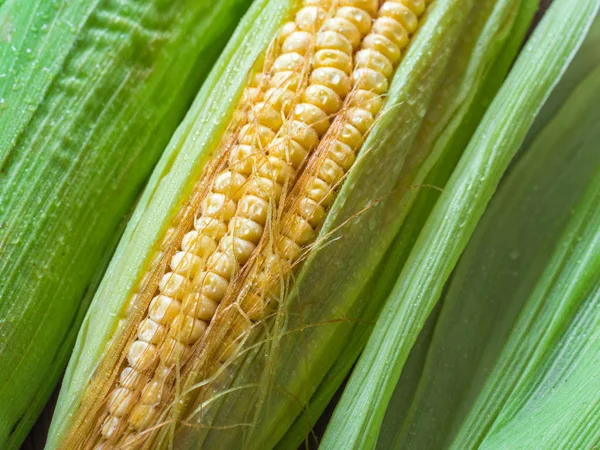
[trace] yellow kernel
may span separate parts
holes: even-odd
[[[235,213],[236,206],[234,201],[229,198],[225,195],[220,193],[209,193],[202,202],[201,210],[203,215],[224,221],[225,222],[229,221]]]
[[[416,14],[418,16],[419,16],[424,12],[425,8],[426,5],[425,0],[389,0],[391,1],[403,4]]]
[[[131,414],[128,421],[135,430],[141,431],[146,429],[150,427],[154,420],[157,414],[156,410],[153,406],[140,403],[136,405]]]
[[[244,195],[238,203],[238,214],[243,217],[253,220],[262,226],[265,224],[269,208],[269,202],[266,200],[260,197],[252,195]]]
[[[354,150],[358,149],[362,143],[363,137],[359,130],[354,126],[346,121],[343,121],[340,129],[337,134],[337,139],[342,142],[350,146]]]
[[[258,148],[264,148],[275,138],[275,132],[268,127],[263,125],[247,124],[241,128],[239,136],[241,144],[246,144]]]
[[[383,101],[381,96],[371,91],[359,89],[352,93],[351,97],[348,103],[349,106],[358,106],[370,112],[375,117],[381,109],[383,104]]]
[[[313,200],[318,203],[322,204],[324,207],[328,207],[333,202],[334,198],[333,192],[330,186],[326,182],[321,179],[317,177],[311,177],[307,183],[307,197]]]
[[[221,193],[232,199],[237,200],[241,193],[241,189],[246,181],[247,179],[244,175],[228,170],[218,175],[215,179],[213,186],[213,192]]]
[[[298,208],[301,217],[308,221],[313,228],[319,227],[324,221],[326,216],[326,212],[322,205],[309,198],[302,198],[299,203]]]
[[[168,272],[163,276],[159,282],[159,288],[162,294],[166,296],[171,297],[175,299],[180,299],[190,288],[189,284],[189,280],[185,277],[176,273],[172,272]]]
[[[354,70],[353,74],[352,74],[356,89],[371,91],[377,94],[383,94],[387,92],[389,83],[385,75],[380,72],[367,68],[359,68]]]
[[[388,58],[376,50],[370,49],[364,49],[357,52],[355,56],[355,68],[369,68],[381,73],[388,78],[393,74],[393,67]]]
[[[180,314],[175,319],[169,331],[169,333],[172,337],[185,344],[193,344],[203,335],[207,328],[206,322],[184,314]]]
[[[219,303],[202,294],[194,293],[187,296],[182,305],[185,313],[189,315],[205,321],[210,321],[214,315]]]
[[[218,302],[222,299],[229,285],[229,283],[227,279],[217,274],[210,272],[203,272],[199,278],[199,287],[201,285],[202,293],[208,297]]]
[[[134,341],[129,348],[127,359],[130,365],[137,370],[143,371],[148,369],[156,362],[157,352],[156,346],[142,341]]]
[[[236,172],[241,174],[248,175],[253,172],[253,166],[255,161],[255,157],[257,153],[257,149],[251,145],[241,144],[232,147],[231,151],[229,152],[228,161],[231,168]]]
[[[391,1],[387,1],[383,3],[378,12],[378,17],[388,17],[398,22],[406,28],[409,33],[413,33],[416,29],[418,25],[418,18],[416,14],[403,4]]]
[[[350,89],[351,85],[350,77],[344,71],[330,67],[323,67],[313,70],[310,76],[310,84],[318,84],[326,86],[334,90],[342,98],[346,96]]]
[[[325,158],[321,163],[319,167],[318,173],[318,177],[323,180],[331,186],[333,186],[344,176],[344,172],[342,168],[329,158]]]
[[[244,188],[245,194],[254,195],[262,198],[266,200],[278,202],[281,194],[281,185],[268,178],[262,177],[253,177],[249,179]]]
[[[360,45],[361,35],[357,27],[350,21],[342,17],[333,17],[326,20],[323,25],[323,30],[328,30],[336,32],[340,34],[346,38],[352,45],[355,49]]]
[[[349,74],[352,72],[352,58],[346,53],[336,50],[323,49],[316,52],[313,59],[313,67],[315,68],[328,67],[337,69]]]
[[[400,60],[401,56],[400,48],[389,39],[383,35],[371,33],[364,38],[362,42],[362,49],[372,49],[377,51],[384,55],[393,65],[397,64]]]
[[[229,223],[229,232],[234,236],[256,244],[259,242],[263,234],[264,230],[263,226],[251,219],[240,216],[235,216]]]
[[[315,148],[319,141],[319,137],[316,131],[311,126],[304,122],[299,120],[292,120],[288,125],[285,131],[285,135],[299,144],[308,151],[310,151]]]
[[[284,53],[277,57],[273,65],[272,70],[275,72],[300,71],[305,63],[305,58],[301,54],[293,52],[295,53]]]
[[[279,111],[283,112],[284,114],[288,114],[290,110],[294,100],[297,94],[293,91],[287,89],[279,88],[270,88],[265,92],[264,100],[274,108]]]
[[[291,183],[295,176],[293,169],[286,161],[274,156],[269,156],[265,162],[258,167],[258,174],[264,177],[272,180],[280,184]]]
[[[287,226],[285,230],[285,234],[299,245],[305,245],[311,242],[314,236],[314,230],[307,221],[298,215],[295,215],[287,220]]]
[[[282,118],[281,113],[268,103],[263,102],[259,102],[253,106],[250,112],[249,117],[249,121],[255,123],[266,126],[272,130],[277,131],[281,127],[282,123]]]
[[[184,235],[182,242],[182,250],[196,255],[202,257],[212,253],[216,247],[216,240],[213,238],[205,234],[196,230],[192,230]],[[218,221],[218,223],[224,225],[222,222]],[[213,220],[217,222],[214,218]]]
[[[292,139],[284,138],[276,138],[269,147],[268,150],[270,154],[280,159],[285,161],[295,169],[297,169],[304,161],[308,153],[301,145]]]
[[[224,223],[216,219],[204,216],[195,217],[195,221],[194,225],[196,230],[203,235],[219,240],[226,232],[226,227]]]
[[[401,49],[407,46],[409,42],[409,37],[405,28],[398,22],[393,19],[386,17],[381,17],[376,19],[372,27],[372,31],[388,38]]]
[[[181,307],[180,303],[172,298],[165,295],[158,295],[153,298],[149,307],[149,317],[155,322],[163,325],[166,324],[171,323],[174,318],[178,313]]]
[[[346,171],[350,169],[354,163],[356,158],[355,154],[352,148],[346,144],[336,140],[331,145],[328,149],[328,155],[332,160]]]
[[[341,34],[337,32],[330,30],[325,30],[317,33],[316,43],[316,47],[318,50],[325,49],[329,49],[338,50],[348,54],[352,53],[353,49],[351,42],[347,38]]]
[[[119,418],[112,416],[108,416],[104,421],[101,429],[101,433],[106,439],[110,440],[114,438],[119,435],[122,430],[124,429],[124,425],[123,421]]]
[[[303,93],[302,100],[307,103],[310,103],[316,106],[327,114],[333,114],[339,111],[342,104],[342,100],[336,92],[330,88],[319,84],[310,85]]]
[[[312,32],[316,32],[321,26],[321,25],[327,16],[326,10],[318,6],[308,6],[301,9],[296,13],[295,20],[297,27],[301,30]]]
[[[340,0],[338,5],[342,6],[353,7],[358,8],[367,12],[372,16],[375,16],[379,7],[379,0]]]
[[[230,280],[237,272],[238,274],[240,268],[235,256],[229,253],[221,251],[217,251],[210,256],[207,262],[207,270],[228,280]]]
[[[240,238],[228,235],[223,238],[220,243],[220,249],[229,255],[233,255],[239,264],[245,264],[251,256],[257,246],[251,242],[245,240]]]
[[[242,102],[251,104],[261,100],[262,98],[262,90],[258,88],[254,87],[247,87],[244,91],[242,97]]]
[[[336,11],[336,15],[345,19],[349,21],[355,25],[361,35],[363,36],[367,35],[371,28],[372,17],[369,13],[361,9],[354,7],[349,6],[345,6],[340,8]]]
[[[162,363],[167,367],[174,367],[183,364],[182,358],[184,357],[187,347],[180,342],[170,337],[168,337],[162,347],[160,357]]]
[[[306,31],[296,31],[288,36],[285,40],[282,46],[282,53],[296,53],[302,55],[306,55],[314,45],[314,35]]]
[[[252,77],[250,81],[249,85],[253,87],[260,87],[264,82],[265,77],[264,76],[261,72],[256,72]]]
[[[373,116],[370,112],[365,109],[358,107],[354,107],[349,109],[346,117],[351,124],[364,136],[370,129],[373,124],[374,120]]]
[[[158,344],[164,338],[164,334],[166,330],[164,326],[148,318],[139,323],[137,338],[142,341],[153,344]]]
[[[141,373],[130,367],[127,367],[120,372],[119,383],[124,387],[130,390],[136,389],[142,381],[142,377]]]
[[[271,88],[279,88],[293,91],[297,91],[303,82],[303,78],[302,74],[294,71],[285,71],[281,72],[274,73],[271,79],[269,84]]]
[[[296,26],[295,22],[291,21],[286,23],[280,28],[279,34],[279,38],[284,42],[286,38],[297,30],[297,26]]]
[[[203,259],[197,256],[190,252],[184,251],[177,252],[172,258],[170,265],[172,271],[178,274],[183,275],[187,277],[192,278],[197,274],[202,267]]]
[[[145,386],[142,392],[141,396],[141,400],[142,404],[149,405],[155,405],[159,403],[162,397],[163,386],[163,382],[157,381],[152,381]]]
[[[328,116],[325,112],[313,104],[307,103],[301,103],[294,108],[293,117],[295,120],[303,122],[313,128],[320,137],[328,130],[330,124]]]
[[[295,242],[291,239],[286,236],[282,236],[278,243],[277,247],[279,256],[283,258],[288,261],[295,261],[300,255],[302,251],[302,247]]]
[[[112,415],[118,417],[122,417],[128,413],[133,404],[133,392],[125,388],[120,387],[114,390],[110,396],[108,403],[108,409]]]

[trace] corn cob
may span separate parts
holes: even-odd
[[[244,92],[233,122],[204,174],[165,240],[164,249],[170,249],[170,263],[158,280],[155,272],[132,300],[132,304],[151,296],[147,316],[139,324],[137,333],[122,351],[122,369],[105,402],[98,409],[93,432],[86,435],[84,447],[110,448],[116,445],[138,445],[136,433],[147,429],[156,421],[169,398],[175,375],[190,356],[190,348],[202,337],[234,278],[239,275],[263,238],[264,229],[278,220],[277,211],[283,211],[282,235],[277,238],[278,262],[290,268],[314,237],[335,195],[336,186],[355,161],[355,155],[381,107],[392,75],[425,7],[424,2],[408,0],[383,2],[344,0],[335,5],[309,0],[295,13],[295,20],[284,25],[266,57],[262,69]],[[289,206],[283,207],[285,197],[295,183],[297,172],[304,169]],[[264,311],[253,304],[247,310],[257,321],[264,317]],[[262,270],[261,278],[273,277],[268,270]],[[306,163],[307,155],[316,148],[315,156]],[[67,446],[80,445],[71,441]]]

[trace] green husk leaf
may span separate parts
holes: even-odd
[[[226,39],[248,2],[244,0],[228,0],[220,2],[183,0],[175,1],[28,1],[8,0],[0,3],[0,318],[0,448],[17,448],[41,409],[63,370],[94,286],[94,275],[105,267],[124,218]]]
[[[511,159],[523,141],[533,119],[557,82],[582,41],[599,6],[595,1],[556,0],[524,49],[511,73],[488,111],[423,229],[400,276],[392,294],[386,303],[373,332],[338,405],[321,444],[321,448],[371,448],[375,446],[385,410],[411,348],[428,315],[440,297],[441,291]],[[561,36],[561,40],[553,39],[557,34]]]

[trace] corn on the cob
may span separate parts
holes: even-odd
[[[282,234],[275,239],[277,251],[260,273],[257,285],[270,289],[270,267],[278,265],[291,268],[308,244],[312,242],[335,196],[336,187],[355,160],[356,154],[382,106],[390,79],[425,7],[423,0],[386,1],[380,6],[377,0],[343,0],[332,5],[323,1],[307,0],[295,14],[294,21],[285,24],[264,60],[263,67],[245,90],[233,122],[204,174],[165,240],[164,250],[158,257],[171,260],[162,274],[153,271],[134,298],[132,304],[150,299],[147,314],[137,327],[137,333],[121,351],[119,372],[112,387],[94,411],[94,420],[87,419],[86,433],[74,432],[66,447],[109,448],[122,445],[140,445],[174,398],[173,387],[194,346],[205,333],[218,306],[230,289],[230,282],[240,274],[260,243],[269,237],[264,230],[280,220]],[[262,319],[266,311],[257,303],[241,301],[254,321]],[[247,298],[264,297],[264,292],[252,292]],[[316,148],[315,155],[306,162],[307,156]],[[291,191],[289,204],[284,207],[285,199]]]

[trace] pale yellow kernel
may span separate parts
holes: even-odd
[[[297,72],[293,71],[284,71],[280,72],[274,73],[270,80],[269,84],[271,88],[279,88],[293,91],[297,91],[303,83],[303,78],[302,73]]]
[[[192,230],[184,235],[182,242],[182,250],[188,252],[192,253],[200,257],[204,257],[213,252],[216,247],[216,240],[213,238],[195,230]],[[219,223],[223,223],[219,221]]]
[[[313,128],[320,137],[326,132],[329,127],[330,123],[328,116],[325,112],[313,104],[307,103],[301,103],[294,108],[293,117],[295,120],[303,122]]]
[[[170,267],[172,271],[178,274],[183,275],[189,278],[193,278],[201,269],[203,264],[203,259],[188,251],[182,251],[175,253],[172,258],[170,263]]]
[[[316,44],[316,49],[320,50],[325,49],[329,49],[338,50],[348,54],[352,53],[353,49],[351,42],[347,38],[341,34],[337,32],[330,30],[325,30],[317,33]]]
[[[329,158],[325,158],[321,163],[319,167],[318,173],[318,177],[323,180],[331,186],[333,186],[344,176],[344,172],[342,168],[332,160]]]
[[[239,134],[240,143],[250,145],[257,148],[264,148],[275,138],[275,132],[268,127],[251,123],[253,124],[247,124],[242,127]]]
[[[281,51],[284,53],[296,53],[301,55],[305,55],[313,48],[315,40],[314,38],[314,34],[306,31],[296,31],[288,36],[283,43]]]
[[[253,106],[249,114],[249,121],[255,123],[266,126],[272,130],[277,131],[281,127],[283,119],[281,114],[279,111],[269,104],[264,102],[259,102]]]
[[[326,86],[334,90],[340,97],[344,98],[350,90],[351,84],[351,80],[348,74],[341,70],[330,67],[323,67],[313,70],[310,76],[310,84],[318,84]]]
[[[229,280],[240,271],[240,267],[235,256],[227,252],[221,251],[217,251],[209,257],[206,267],[208,271]],[[223,239],[224,239],[228,236],[226,235]]]
[[[374,23],[372,29],[372,33],[377,33],[386,37],[389,39],[401,49],[407,46],[409,42],[409,38],[408,33],[404,27],[398,22],[393,19],[386,17],[379,17]]]
[[[205,332],[208,326],[206,322],[184,314],[179,314],[175,319],[169,331],[169,334],[180,342],[190,345],[196,342]]]
[[[310,177],[307,183],[307,197],[319,203],[325,207],[328,207],[333,202],[334,198],[333,191],[330,185],[321,179],[317,177]]]
[[[119,379],[119,383],[124,387],[130,390],[136,389],[142,381],[142,374],[131,367],[127,367],[121,371]]]
[[[279,33],[279,37],[281,41],[285,41],[286,38],[297,30],[297,27],[295,23],[296,22],[290,21],[281,26]]]
[[[350,169],[354,163],[356,159],[355,153],[352,148],[348,145],[336,140],[331,145],[328,149],[328,156],[341,167],[346,171]]]
[[[128,421],[135,430],[140,431],[144,430],[149,428],[153,422],[157,414],[157,410],[153,406],[140,403],[136,405],[131,414]]]
[[[357,68],[352,75],[356,89],[359,89],[373,92],[380,95],[386,93],[388,89],[389,83],[385,75],[380,72],[367,68]]]
[[[342,101],[338,94],[332,89],[323,85],[315,84],[310,86],[303,92],[302,100],[307,103],[310,103],[316,106],[327,114],[331,115],[339,111],[342,105]]]
[[[253,87],[260,87],[264,82],[265,78],[262,72],[256,72],[252,77],[249,85]]]
[[[248,175],[252,173],[256,155],[259,151],[251,145],[242,144],[233,146],[229,153],[228,160],[230,167],[236,172],[244,175]]]
[[[388,0],[395,2],[400,3],[404,5],[414,12],[417,16],[419,16],[424,12],[426,5],[426,4],[425,0]]]
[[[291,120],[286,128],[285,135],[299,144],[308,151],[310,151],[315,148],[319,141],[319,137],[316,131],[311,126],[304,122],[299,120]]]
[[[256,87],[247,87],[244,91],[242,97],[242,102],[250,104],[257,102],[261,100],[263,95],[261,89]]]
[[[339,0],[339,6],[345,6],[358,8],[367,12],[372,16],[375,16],[379,7],[379,0]]]
[[[222,221],[212,218],[204,216],[200,216],[195,218],[194,228],[201,234],[218,240],[225,234],[226,230],[226,226]],[[200,253],[199,256],[203,256]]]
[[[304,161],[308,153],[300,144],[293,140],[288,138],[276,138],[268,148],[269,154],[287,162],[289,164],[296,170]]]
[[[359,31],[362,36],[367,35],[371,28],[372,18],[370,14],[363,10],[358,8],[346,6],[340,8],[336,11],[336,15],[345,19],[349,21],[354,24]]]
[[[269,201],[257,196],[251,195],[244,195],[240,200],[238,204],[238,214],[243,217],[253,220],[262,226],[264,226],[266,221],[269,209]]]
[[[298,206],[298,210],[301,217],[308,221],[313,228],[319,227],[324,221],[326,216],[326,212],[322,205],[307,197],[301,199]]]
[[[161,349],[160,357],[161,361],[166,367],[170,367],[181,366],[184,362],[182,359],[185,355],[187,348],[184,344],[168,336]]]
[[[234,236],[256,244],[260,241],[265,228],[253,220],[242,216],[235,216],[229,223],[229,233]]]
[[[292,167],[285,161],[271,154],[258,168],[258,174],[264,177],[274,181],[280,184],[289,183],[294,179],[295,175]]]
[[[230,198],[236,200],[240,197],[242,188],[247,179],[243,174],[228,170],[216,176],[213,186],[213,192],[221,193]]]
[[[306,64],[306,60],[305,57],[298,53],[285,53],[278,56],[274,62],[272,70],[275,72],[283,72],[292,71],[296,72],[301,71],[304,64]]]
[[[281,194],[282,188],[277,182],[265,177],[253,177],[249,179],[244,188],[244,193],[246,194],[258,196],[266,200],[277,202],[279,199]]]
[[[375,117],[381,109],[383,104],[383,100],[381,96],[371,91],[359,89],[352,93],[351,97],[348,103],[349,106],[358,106],[365,109],[370,112]]]
[[[406,28],[409,33],[413,33],[416,29],[418,25],[418,18],[416,14],[403,4],[391,1],[387,1],[383,3],[378,12],[378,17],[388,17],[398,22]]]
[[[355,58],[355,68],[369,68],[381,73],[388,78],[393,74],[393,67],[389,60],[384,55],[377,51],[372,49],[363,49],[356,53]]]
[[[342,17],[333,17],[325,20],[322,29],[336,32],[344,36],[352,45],[355,50],[360,45],[361,35],[357,27],[350,21]]]
[[[170,297],[174,299],[181,299],[185,293],[189,291],[190,287],[190,283],[187,277],[178,274],[173,272],[165,273],[159,282],[159,289],[161,293],[166,296]]]
[[[355,151],[359,148],[363,141],[363,137],[359,130],[350,123],[344,120],[337,134],[337,139],[346,144],[350,146]]]
[[[223,194],[219,193],[209,193],[202,202],[201,209],[203,215],[224,221],[225,222],[229,221],[235,213],[236,206],[234,201]]]
[[[338,69],[348,74],[350,74],[352,70],[352,58],[346,53],[336,50],[323,49],[316,52],[313,59],[313,66],[315,69],[323,67],[328,67]]]
[[[162,381],[152,381],[146,385],[143,390],[140,399],[142,404],[149,405],[156,405],[161,401],[164,385]]]
[[[227,279],[219,275],[212,272],[203,272],[199,277],[199,286],[201,286],[202,293],[208,297],[218,302],[220,302],[224,295],[229,285],[229,283]]]
[[[138,332],[137,336],[139,340],[149,343],[153,344],[157,344],[163,340],[166,330],[164,326],[156,322],[149,318],[145,318],[139,325],[138,328]]]
[[[290,238],[298,244],[302,246],[307,244],[311,242],[313,238],[315,233],[309,222],[304,219],[298,215],[294,215],[286,220],[286,225],[284,233]]]
[[[358,107],[354,107],[349,109],[346,116],[348,121],[364,136],[370,129],[373,124],[374,120],[373,116],[370,112],[365,109]]]
[[[108,415],[104,421],[101,430],[101,434],[108,440],[116,438],[124,428],[123,420],[117,417]]]
[[[318,31],[321,25],[327,16],[327,11],[319,6],[308,6],[299,10],[296,14],[295,18],[295,22],[298,28],[305,31],[314,32]]]
[[[362,40],[362,49],[372,49],[377,51],[384,55],[395,66],[400,60],[401,56],[401,52],[399,47],[386,37],[380,34],[370,33]]]
[[[282,236],[277,245],[278,253],[281,257],[288,261],[295,261],[300,255],[302,251],[302,247],[295,242],[291,239],[286,236]]]
[[[214,315],[218,305],[218,303],[202,294],[194,293],[187,296],[183,303],[183,309],[186,314],[205,321],[210,321]]]
[[[221,240],[219,247],[220,246],[221,251],[234,256],[239,264],[245,264],[251,256],[257,246],[253,243],[237,237],[228,235]]]
[[[157,353],[156,346],[142,341],[134,341],[131,345],[129,349],[127,358],[130,365],[137,370],[141,371],[149,369],[156,361]]]
[[[158,295],[153,298],[149,306],[149,317],[155,322],[163,325],[166,324],[171,323],[174,318],[178,313],[181,307],[180,303],[172,298],[165,295]]]
[[[109,398],[107,406],[110,413],[116,417],[122,417],[128,413],[131,408],[133,404],[134,397],[133,392],[125,388],[121,387],[114,390],[111,394]]]
[[[291,90],[280,88],[271,88],[266,91],[264,98],[265,101],[278,111],[280,111],[287,115],[291,109],[292,105],[297,94]]]

